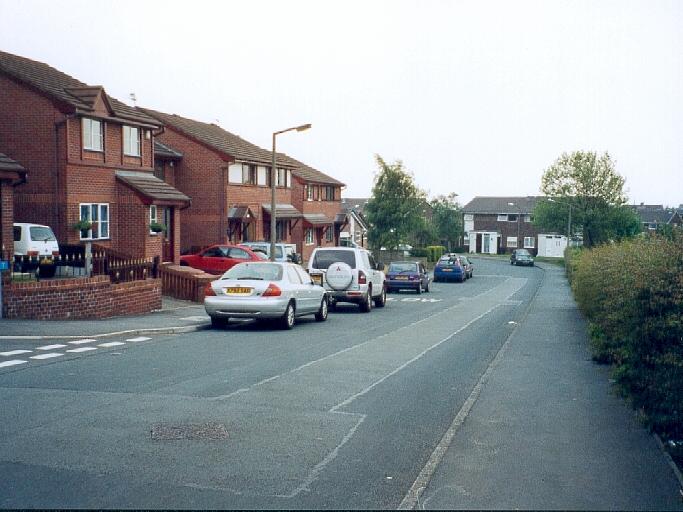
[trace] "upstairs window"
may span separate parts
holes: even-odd
[[[306,200],[309,201],[313,201],[313,187],[311,184],[307,184],[306,187]]]
[[[507,222],[508,220],[508,215],[506,214],[498,214],[497,219],[497,221],[502,222]]]
[[[335,197],[335,188],[332,186],[325,186],[324,189],[324,200],[329,201],[334,201]]]
[[[277,177],[276,186],[283,187],[287,187],[287,188],[291,187],[291,175],[289,170],[278,168],[277,171]]]
[[[257,166],[248,164],[242,164],[242,183],[244,184],[255,185],[257,182]]]
[[[102,122],[97,120],[87,118],[83,118],[82,121],[83,143],[83,149],[93,151],[103,151],[103,135]]]
[[[140,140],[140,132],[139,128],[127,126],[123,125],[123,130],[124,155],[131,156],[139,157],[141,155]]]

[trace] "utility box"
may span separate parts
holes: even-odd
[[[560,258],[564,256],[564,252],[567,246],[567,237],[565,236],[554,234],[538,234],[538,249],[537,256],[556,258]]]

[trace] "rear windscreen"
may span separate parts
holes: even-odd
[[[355,255],[354,251],[336,250],[325,250],[323,251],[317,251],[312,263],[312,268],[323,270],[327,270],[332,263],[339,262],[343,262],[347,264],[352,268],[356,268]]]
[[[49,227],[35,226],[30,228],[30,236],[31,240],[36,241],[57,241],[52,231]]]

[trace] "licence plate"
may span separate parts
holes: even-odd
[[[235,295],[247,295],[251,294],[251,288],[237,287],[229,287],[225,289],[225,293]]]
[[[318,274],[314,274],[310,276],[312,280],[315,284],[320,285],[322,284],[322,275]]]
[[[406,280],[409,278],[406,276],[396,276],[395,279],[398,280]]]
[[[446,272],[452,272],[452,269],[448,268],[444,268],[443,271]]]

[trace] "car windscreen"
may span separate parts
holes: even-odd
[[[355,252],[351,250],[322,250],[316,252],[315,256],[312,263],[312,268],[323,270],[327,270],[330,265],[336,262],[343,262],[347,264],[352,268],[356,268]]]
[[[527,250],[523,249],[519,249],[516,251],[516,255],[519,256],[530,256],[530,254]]]
[[[259,262],[249,263],[244,263],[236,264],[221,277],[225,279],[247,280],[249,279],[256,280],[265,280],[278,281],[282,279],[283,272],[281,265],[274,263]]]
[[[391,263],[388,269],[388,272],[417,272],[417,265],[414,263]]]
[[[31,240],[36,241],[56,241],[55,235],[49,227],[41,226],[32,226],[29,231]]]

